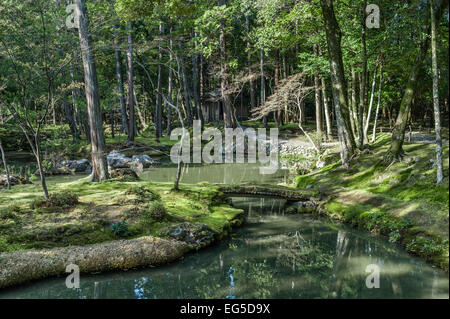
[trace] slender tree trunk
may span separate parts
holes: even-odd
[[[172,66],[173,58],[172,49],[173,45],[173,41],[170,37],[169,43],[170,51],[169,66],[170,64],[168,79],[168,101],[166,102],[167,108],[167,136],[170,136],[171,132],[171,122],[172,112],[170,104],[171,102],[172,104],[173,86],[172,88],[173,82],[173,73]],[[172,27],[169,32],[172,33]]]
[[[118,26],[114,24],[114,45],[116,65],[116,73],[118,85],[118,89],[119,99],[121,114],[122,132],[128,134],[128,117],[127,113],[126,106],[124,91],[123,79],[122,68],[122,58],[119,46],[118,31]]]
[[[375,116],[374,125],[373,129],[371,142],[373,143],[375,142],[376,134],[376,130],[379,112],[381,102],[382,88],[383,70],[383,66],[381,63],[380,68],[380,75],[379,86],[378,99],[376,111]]]
[[[81,94],[79,91],[79,89],[75,87],[75,73],[77,68],[72,64],[71,63],[70,76],[71,74],[72,85],[73,87],[71,91],[72,95],[72,102],[74,113],[75,121],[78,126],[80,129],[80,131],[83,131],[83,125],[80,113],[78,109],[77,102]],[[89,135],[90,134],[85,135],[88,137]]]
[[[260,79],[261,83],[260,98],[260,103],[262,106],[265,102],[265,95],[266,97],[265,90],[265,83],[264,64],[264,51],[262,48],[260,51]],[[265,116],[264,115],[263,120],[264,127],[267,127],[267,117]]]
[[[440,112],[439,97],[438,60],[437,56],[436,39],[436,24],[434,2],[435,1],[431,0],[430,4],[431,12],[431,36],[432,58],[433,84],[433,97],[435,126],[436,142],[436,156],[437,178],[437,185],[441,184],[443,180],[443,167],[442,148],[441,125]]]
[[[7,185],[6,188],[7,190],[11,189],[11,185],[10,178],[9,170],[7,164],[5,154],[2,143],[1,138],[0,140],[0,150],[2,158],[2,160],[6,176]]]
[[[336,121],[338,129],[338,135],[340,144],[341,162],[344,167],[348,167],[350,160],[354,153],[356,147],[349,122],[349,113],[347,93],[347,84],[345,78],[344,67],[342,58],[341,43],[341,31],[336,19],[332,0],[321,0],[321,4],[327,38],[328,50],[330,58],[330,66],[333,88],[334,108],[335,106]]]
[[[275,90],[279,87],[280,77],[280,57],[279,50],[280,49],[276,48],[274,53],[275,63],[274,77],[275,85]],[[276,116],[276,120],[278,125],[282,125],[282,109],[280,104],[278,107],[278,108]]]
[[[352,133],[355,139],[356,139],[357,130],[356,127],[357,127],[356,114],[353,107],[353,100],[352,100],[354,84],[352,81],[350,85],[350,82],[348,85],[348,99],[350,123],[351,127]]]
[[[359,89],[359,103],[357,111],[358,119],[358,149],[362,149],[364,145],[364,138],[363,134],[364,128],[364,110],[363,112],[364,106],[364,86],[362,78],[362,73],[358,72],[357,77],[357,81],[358,79],[360,84]],[[356,85],[355,88],[356,90]]]
[[[359,119],[364,123],[366,118],[367,98],[367,80],[368,76],[367,65],[367,61],[366,34],[366,17],[365,10],[367,6],[367,2],[368,1],[364,0],[362,8],[361,20],[362,34],[361,32],[362,52],[362,64],[363,70],[360,78],[361,82],[360,91],[360,104],[359,115],[360,115]],[[359,148],[361,149],[364,144],[368,144],[368,140],[367,135],[365,130],[363,129],[361,138],[359,138]]]
[[[47,201],[49,198],[49,194],[46,182],[45,173],[42,164],[42,155],[40,143],[39,132],[37,132],[34,137],[35,145],[35,155],[37,162],[38,167],[40,174],[41,185],[44,193],[44,197]]]
[[[368,132],[369,128],[370,120],[372,109],[375,91],[376,82],[377,68],[375,67],[373,80],[372,84],[371,95],[368,112],[367,111],[367,116],[365,125],[364,130],[364,136],[368,137]]]
[[[249,39],[250,33],[250,19],[248,15],[246,15],[246,22],[247,42],[247,58],[248,74],[250,77],[252,76],[251,55],[251,44]],[[254,80],[250,79],[249,83],[250,87],[250,108],[253,109],[256,107],[255,86]]]
[[[88,30],[89,24],[89,20],[85,0],[76,0],[78,19],[78,26],[81,50],[82,55],[85,79],[85,88],[88,113],[90,128],[92,163],[93,170],[91,177],[91,181],[101,181],[109,178],[106,159],[104,134],[103,133],[101,112],[99,100],[98,83],[96,69],[90,35]]]
[[[192,127],[193,121],[191,107],[190,93],[189,90],[188,79],[183,57],[181,56],[180,55],[180,60],[182,75],[182,79],[184,92],[184,96],[185,110],[187,118],[187,125],[188,127]],[[178,41],[178,45],[181,51],[182,49],[183,51],[183,45],[181,41]]]
[[[136,134],[135,106],[134,105],[134,78],[133,71],[134,73],[133,64],[133,50],[132,27],[132,23],[128,21],[127,27],[128,25],[128,40],[127,63],[128,94],[129,119],[128,134],[128,142],[130,143],[134,142]]]
[[[139,103],[138,102],[136,92],[136,90],[133,86],[133,97],[136,111],[137,111],[138,118],[142,128],[145,129],[149,126],[147,125],[144,112],[142,111]],[[138,130],[136,126],[135,125],[135,132],[136,136],[138,134]],[[136,123],[134,124],[136,125]]]
[[[194,101],[197,109],[197,119],[201,121],[202,121],[202,126],[204,125],[203,121],[202,106],[200,101],[199,92],[199,88],[198,81],[199,83],[198,69],[198,65],[199,55],[196,51],[192,56],[192,60],[193,80]],[[193,35],[195,38],[195,34],[193,31]]]
[[[352,102],[351,106],[353,110],[353,120],[355,124],[358,137],[358,146],[362,147],[363,140],[362,139],[363,124],[360,120],[359,114],[358,99],[358,91],[359,81],[358,83],[359,78],[357,73],[355,72],[354,67],[351,68],[352,80]]]
[[[227,52],[226,36],[225,31],[225,22],[221,20],[220,25],[220,63],[221,69],[220,73],[221,83],[221,91],[223,106],[224,123],[226,128],[233,128],[236,126],[234,116],[233,108],[231,100],[230,94],[227,92],[229,88],[228,75]],[[220,2],[221,5],[226,4],[221,1]]]
[[[326,88],[326,82],[324,77],[321,78],[322,90],[322,94],[324,110],[326,123],[327,136],[327,140],[330,141],[332,138],[332,127],[330,117],[330,113],[328,103]]]
[[[67,120],[68,121],[72,136],[74,140],[78,140],[80,139],[80,135],[75,122],[72,110],[69,103],[66,100],[66,96],[64,96],[63,99],[63,103],[66,116]]]
[[[162,61],[162,56],[161,41],[160,40],[158,44],[159,46],[158,60],[159,60],[158,66],[157,89],[156,105],[155,116],[155,134],[156,140],[159,144],[159,138],[163,137],[162,136],[162,69],[161,65]],[[161,36],[164,32],[164,28],[162,24],[161,23],[159,27],[160,33]]]
[[[316,72],[314,75],[315,100],[316,116],[316,124],[317,138],[317,142],[320,148],[321,143],[322,141],[323,131],[322,126],[323,128],[322,117],[322,107],[321,103],[320,84],[319,74]],[[314,49],[313,47],[315,57],[319,57],[318,45],[314,43]]]

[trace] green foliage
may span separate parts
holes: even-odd
[[[48,200],[42,197],[34,200],[30,205],[31,209],[46,208],[63,208],[74,207],[79,203],[78,199],[78,195],[72,192],[68,191],[64,191],[62,192],[50,194]]]
[[[416,237],[409,242],[406,247],[408,251],[417,255],[428,257],[432,257],[438,255],[440,255],[446,252],[448,255],[449,244],[449,240],[439,241],[432,239],[421,237]]]
[[[149,205],[148,213],[152,219],[156,220],[157,221],[162,221],[167,218],[167,211],[163,203],[164,202],[158,201],[154,201],[156,202],[152,202],[150,206]]]
[[[126,237],[130,234],[127,223],[124,221],[120,222],[118,222],[111,225],[110,228],[115,235],[119,237]]]

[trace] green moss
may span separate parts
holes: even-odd
[[[149,207],[148,211],[143,213],[145,216],[145,213],[149,213],[148,214],[153,220],[158,221],[162,221],[167,218],[167,211],[164,205],[161,201],[155,201],[157,202],[153,202]]]
[[[444,181],[442,185],[436,186],[436,170],[432,163],[435,158],[435,146],[430,144],[422,144],[404,143],[404,149],[407,155],[403,162],[397,162],[385,167],[382,160],[390,145],[391,135],[384,133],[378,135],[375,143],[355,157],[348,170],[342,169],[337,161],[313,173],[297,177],[296,186],[301,189],[313,184],[313,189],[319,189],[323,195],[333,194],[322,207],[322,212],[334,218],[361,228],[387,236],[391,242],[398,242],[403,244],[408,251],[423,257],[444,269],[448,269],[448,241],[449,195],[448,158],[449,150],[448,146],[443,146],[444,170]],[[339,154],[330,154],[331,158]]]
[[[72,192],[64,191],[62,192],[50,194],[48,199],[43,198],[38,198],[33,201],[30,205],[32,209],[45,208],[57,208],[72,207],[78,204],[78,195]]]
[[[21,249],[58,247],[99,243],[119,239],[110,226],[119,223],[126,223],[128,230],[127,236],[131,238],[149,235],[158,236],[158,230],[173,224],[182,222],[203,223],[215,231],[219,237],[225,236],[233,226],[239,225],[242,221],[243,211],[229,206],[223,193],[219,191],[217,186],[207,184],[191,185],[181,185],[180,190],[173,192],[171,183],[155,183],[140,181],[127,182],[121,181],[107,181],[99,183],[89,183],[85,177],[49,183],[49,191],[59,199],[68,197],[59,195],[69,192],[77,194],[78,202],[67,205],[66,201],[55,201],[59,205],[46,205],[42,208],[30,209],[33,202],[42,201],[40,185],[19,185],[12,191],[1,192],[6,201],[0,201],[0,238],[2,239],[1,250],[6,251]],[[160,217],[161,207],[165,210],[164,219]],[[158,215],[153,214],[157,209]],[[32,205],[37,207],[42,205]]]

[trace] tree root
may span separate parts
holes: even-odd
[[[406,156],[406,153],[402,150],[397,153],[395,153],[389,150],[384,156],[383,161],[386,166],[390,166],[395,163],[398,162],[402,162],[404,157]]]

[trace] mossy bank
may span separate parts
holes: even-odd
[[[390,134],[380,134],[374,144],[359,155],[348,170],[340,168],[337,153],[328,158],[330,164],[318,171],[297,178],[297,187],[319,191],[327,198],[318,208],[318,212],[369,231],[387,236],[390,241],[403,245],[409,253],[420,256],[448,272],[449,268],[449,179],[448,175],[449,161],[449,147],[444,145],[444,181],[442,185],[435,186],[436,170],[434,163],[436,145],[405,143],[404,149],[408,156],[403,160],[386,167],[382,162],[383,156],[389,146]]]
[[[141,267],[173,261],[190,250],[202,248],[228,235],[233,227],[242,224],[244,212],[229,205],[225,195],[212,185],[182,185],[178,191],[172,190],[172,184],[125,180],[109,180],[101,183],[89,183],[86,178],[72,176],[65,182],[49,179],[49,190],[52,195],[48,201],[43,201],[39,185],[20,185],[9,191],[2,191],[0,198],[0,268],[2,275],[0,279],[0,287],[21,282],[20,276],[7,276],[6,270],[11,273],[15,260],[20,260],[19,264],[26,268],[34,263],[38,269],[26,279],[36,279],[64,273],[63,262],[84,260],[87,255],[91,260],[80,264],[80,270],[86,272]],[[181,231],[191,239],[184,242],[175,237]],[[83,251],[90,251],[93,249],[99,252],[98,256],[90,253],[86,255]],[[100,257],[104,260],[97,267],[92,265]],[[116,262],[115,255],[123,257],[124,262]],[[49,262],[35,263],[35,258]],[[157,250],[148,252],[150,246]]]

